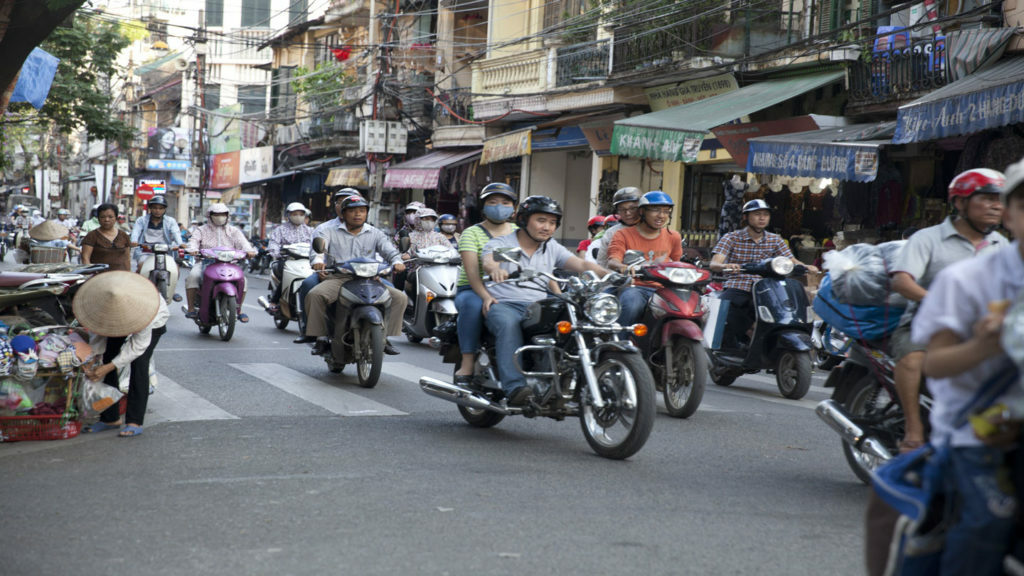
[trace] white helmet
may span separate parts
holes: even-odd
[[[219,214],[229,214],[230,212],[227,206],[223,203],[218,202],[216,203],[211,203],[207,211],[208,215],[216,213]]]
[[[417,209],[416,214],[417,219],[429,218],[438,219],[438,215],[435,210],[428,208],[423,208]]]
[[[296,211],[304,211],[307,215],[311,212],[300,202],[291,202],[286,208],[285,212],[289,214]]]

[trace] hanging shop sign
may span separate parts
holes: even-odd
[[[273,175],[273,146],[260,147],[242,149],[239,154],[240,169],[239,174],[239,184],[268,179]]]
[[[956,95],[931,102],[913,103],[900,107],[898,114],[898,127],[893,141],[897,144],[941,139],[1024,122],[1024,79],[973,93]],[[958,82],[974,79],[969,77]]]
[[[531,154],[531,142],[532,128],[504,134],[484,141],[484,145],[480,163],[486,164]]]
[[[650,128],[646,127],[615,125],[613,132],[611,153],[617,155],[668,161],[687,162],[695,162],[705,134],[693,132]]]
[[[867,182],[873,181],[877,176],[879,146],[873,145],[823,144],[773,143],[758,142],[751,140],[750,151],[747,167],[748,172],[774,175],[831,178],[848,181]]]
[[[656,111],[704,99],[736,90],[738,86],[736,79],[730,72],[708,77],[649,88],[645,90],[651,110]]]
[[[172,159],[162,159],[148,158],[146,164],[146,169],[153,171],[186,171],[191,166],[191,162],[188,160]]]
[[[223,189],[233,187],[239,185],[239,175],[240,151],[217,154],[212,157],[212,174],[210,180],[210,187],[216,189]]]

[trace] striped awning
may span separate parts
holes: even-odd
[[[947,53],[947,70],[948,80],[952,82],[968,76],[978,70],[1000,59],[1009,42],[1016,32],[1016,28],[989,28],[985,29],[958,30],[949,32],[946,37]]]

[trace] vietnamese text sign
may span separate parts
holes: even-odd
[[[874,146],[865,146],[834,144],[813,144],[761,143],[751,140],[747,170],[752,173],[771,174],[798,177],[831,178],[848,181],[868,182],[874,180],[877,175],[878,163],[878,148]]]
[[[652,111],[657,111],[676,106],[693,102],[733,91],[738,89],[737,81],[730,72],[709,77],[654,87],[645,90]]]
[[[147,170],[156,171],[185,171],[191,166],[191,162],[188,160],[164,159],[157,159],[149,158],[146,165]]]
[[[239,185],[239,177],[240,151],[224,153],[212,156],[212,176],[210,180],[210,187],[214,189],[221,189],[233,187]]]
[[[502,160],[531,154],[531,138],[532,130],[524,130],[501,135],[485,141],[480,163],[486,164]]]
[[[245,183],[262,180],[269,178],[273,175],[273,146],[266,146],[264,147],[250,148],[242,149],[239,153],[240,169],[238,183]]]
[[[933,102],[904,106],[899,109],[896,130],[892,143],[901,144],[946,138],[1024,122],[1024,79],[980,92],[961,95]]]
[[[611,148],[611,153],[616,155],[667,161],[690,162],[695,161],[705,134],[682,131],[657,129],[633,126],[614,126]]]

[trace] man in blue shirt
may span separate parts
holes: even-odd
[[[147,202],[147,212],[137,219],[133,227],[131,235],[131,245],[134,249],[133,256],[138,262],[139,269],[141,269],[143,259],[140,245],[145,244],[149,245],[160,243],[167,244],[170,250],[179,247],[181,236],[178,225],[174,218],[166,215],[167,203],[165,195],[157,194]]]

